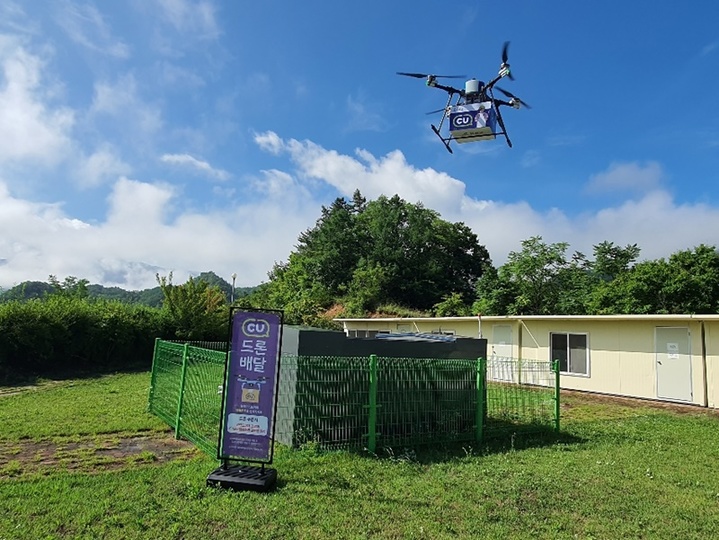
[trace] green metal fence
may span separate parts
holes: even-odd
[[[487,436],[500,435],[508,431],[530,431],[537,427],[542,428],[549,425],[559,432],[560,424],[560,410],[559,367],[557,362],[495,358],[489,358],[486,372],[487,380],[486,406],[487,410],[484,431]]]
[[[381,447],[410,447],[422,444],[480,440],[521,431],[559,429],[559,371],[548,362],[511,361],[507,359],[483,360],[358,357],[319,357],[283,355],[281,361],[275,436],[278,442],[292,446],[313,443],[325,449],[364,449],[374,452]],[[175,429],[176,437],[185,437],[211,456],[217,454],[226,343],[212,345],[213,349],[157,340],[154,354],[149,409]]]
[[[191,441],[203,451],[212,456],[216,456],[221,412],[221,386],[223,382],[226,353],[218,345],[216,350],[205,348],[208,344],[203,343],[203,347],[157,340],[155,345],[149,401],[149,411],[162,419],[172,427],[177,438],[183,437]]]

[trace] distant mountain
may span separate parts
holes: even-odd
[[[133,303],[145,305],[152,307],[162,307],[163,294],[159,286],[154,288],[137,291],[128,291],[118,287],[107,287],[100,285],[94,284],[88,286],[88,297],[120,301],[126,303]]]
[[[162,307],[163,293],[159,286],[154,288],[135,291],[129,291],[116,286],[108,287],[97,284],[88,284],[87,288],[88,296],[92,298],[115,300],[126,303],[132,303],[156,307]],[[26,281],[5,291],[0,291],[0,302],[5,302],[13,300],[27,300],[41,298],[56,291],[50,283],[35,281]],[[200,273],[196,278],[207,282],[212,286],[217,286],[226,296],[228,303],[230,303],[232,285],[211,271]],[[235,300],[249,295],[257,287],[236,287],[234,296]]]
[[[8,290],[0,293],[0,301],[23,300],[27,300],[37,298],[41,298],[50,293],[54,290],[53,286],[49,283],[36,281],[27,281],[15,286]]]

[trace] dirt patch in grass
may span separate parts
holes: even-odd
[[[670,411],[670,412],[682,414],[707,414],[719,416],[719,410],[705,407],[693,404],[686,404],[656,400],[629,397],[567,390],[562,390],[561,395],[562,408],[573,409],[571,408],[586,404],[602,404],[632,408],[639,408]]]
[[[151,434],[122,435],[112,434],[95,436],[79,440],[15,441],[17,442],[0,441],[0,479],[35,474],[51,474],[58,471],[78,471],[91,472],[124,469],[141,464],[163,463],[172,460],[185,460],[197,457],[200,453],[192,444],[186,441],[174,439],[170,434]]]

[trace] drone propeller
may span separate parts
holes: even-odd
[[[434,78],[432,79],[441,78],[465,78],[465,75],[437,75],[418,73],[396,72],[399,76],[400,75],[416,78]]]
[[[510,92],[501,88],[497,86],[494,87],[506,96],[514,100],[520,104],[528,109],[531,109],[531,106]]]
[[[445,111],[449,108],[448,107],[444,107],[442,108],[425,113],[427,115],[435,114],[436,113]]]
[[[511,81],[515,79],[509,70],[510,66],[508,62],[508,49],[510,42],[506,41],[504,44],[502,52],[502,64],[501,68],[507,68],[508,72],[507,75]]]

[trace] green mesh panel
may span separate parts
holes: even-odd
[[[181,436],[192,442],[199,448],[211,456],[216,456],[221,416],[221,394],[219,390],[223,383],[224,367],[226,354],[223,350],[226,346],[216,346],[216,350],[157,340],[155,348],[149,404],[149,411],[163,420]],[[184,387],[183,384],[183,360],[184,362]]]
[[[487,436],[499,435],[511,432],[534,430],[538,428],[552,428],[555,420],[555,391],[554,387],[555,375],[551,369],[551,363],[547,361],[534,361],[510,359],[498,359],[493,366],[491,359],[488,367],[487,398],[486,404],[487,418],[485,426],[485,432]],[[494,372],[497,376],[493,380],[491,376]],[[500,370],[494,369],[501,363]]]
[[[363,448],[366,440],[367,430],[369,383],[368,358],[311,357],[303,356],[297,358],[297,376],[295,400],[293,445],[300,445],[310,442],[318,443],[321,447],[333,449],[344,448]]]
[[[182,369],[184,346],[179,344],[158,340],[155,345],[152,373],[152,379],[149,403],[149,411],[157,416],[174,428],[176,420],[177,411],[180,400],[180,384]]]
[[[378,446],[412,446],[421,444],[473,439],[476,433],[475,426],[477,401],[476,360],[397,358],[378,358],[378,402],[377,437]]]
[[[555,424],[555,376],[549,363],[504,358],[487,361],[487,388],[477,389],[477,359],[378,358],[376,374],[376,442],[378,447],[407,447],[421,444],[473,440],[477,437],[478,396],[485,395],[483,435],[489,437],[509,436],[522,431],[551,429]],[[283,355],[281,360],[275,433],[276,441],[293,446],[312,443],[326,449],[365,449],[368,445],[370,410],[370,359],[365,357],[318,357]],[[216,456],[221,418],[221,394],[218,390],[223,384],[226,343],[191,346],[157,340],[154,356],[149,410],[209,455]]]
[[[188,347],[188,357],[181,413],[180,430],[180,435],[195,443],[200,449],[212,456],[216,456],[220,426],[222,399],[221,390],[223,379],[226,356],[225,352],[192,347]]]

